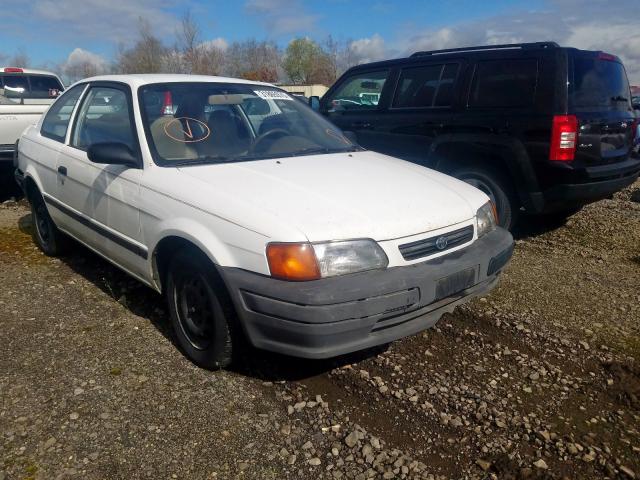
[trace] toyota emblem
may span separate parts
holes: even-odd
[[[440,237],[436,240],[435,245],[438,250],[443,250],[447,247],[448,243],[448,242],[447,238],[443,236],[444,237]]]

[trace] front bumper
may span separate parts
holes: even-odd
[[[228,287],[241,324],[250,342],[259,348],[304,358],[328,358],[386,343],[418,332],[434,325],[444,313],[450,312],[458,305],[473,297],[486,293],[496,285],[499,273],[511,258],[514,244],[511,236],[505,229],[497,229],[467,247],[438,258],[413,265],[359,273],[307,282],[288,282],[234,268],[221,268],[222,275]],[[439,281],[452,275],[473,270],[473,281],[463,289],[439,298],[443,283]]]

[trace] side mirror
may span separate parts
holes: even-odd
[[[315,111],[319,111],[320,109],[320,100],[319,96],[310,96],[308,102],[310,107]]]
[[[140,164],[134,153],[132,151],[126,144],[117,142],[106,142],[102,143],[91,144],[87,151],[88,159],[94,163],[103,164],[122,165],[139,168]]]
[[[343,134],[345,138],[346,138],[352,143],[356,145],[358,145],[358,141],[355,132],[351,131],[343,131]]]

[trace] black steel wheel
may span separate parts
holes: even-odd
[[[166,285],[166,293],[173,330],[178,344],[189,359],[199,366],[209,369],[216,369],[226,367],[231,363],[233,346],[230,324],[233,310],[225,294],[224,286],[214,270],[214,266],[203,253],[195,249],[188,248],[179,251],[170,261]]]

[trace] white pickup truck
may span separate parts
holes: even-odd
[[[64,89],[62,82],[55,74],[46,71],[9,67],[0,67],[0,166],[7,164],[10,168],[15,148],[15,144],[24,130],[30,125],[36,124],[44,112]]]

